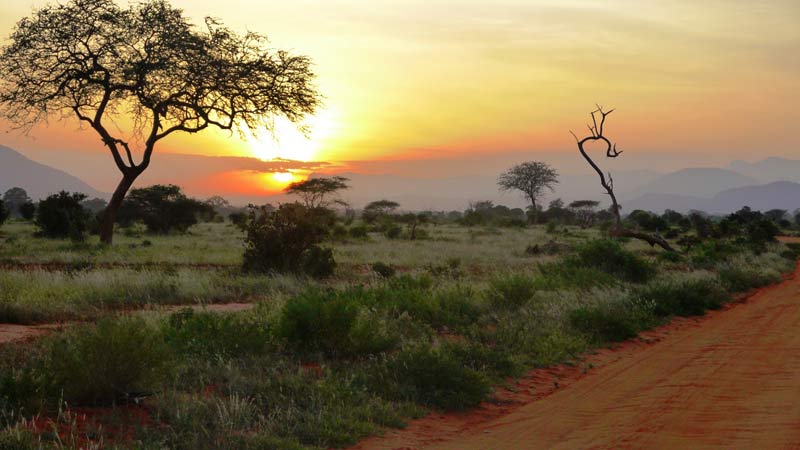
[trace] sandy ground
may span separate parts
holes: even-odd
[[[406,430],[388,432],[386,436],[367,440],[357,447],[364,450],[391,449],[519,450],[526,449],[800,449],[800,279],[796,271],[794,276],[780,285],[767,288],[734,305],[700,319],[682,319],[614,350],[604,350],[575,366],[536,372],[522,381],[520,388],[527,390],[505,405],[485,405],[477,411],[461,415],[433,415],[415,422]],[[535,392],[549,385],[547,392]]]

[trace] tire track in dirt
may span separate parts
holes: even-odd
[[[800,270],[781,284],[760,290],[739,303],[699,319],[678,319],[671,324],[642,336],[649,344],[639,340],[626,343],[615,350],[602,350],[582,363],[596,366],[586,374],[580,366],[551,373],[540,369],[522,380],[519,386],[530,391],[512,397],[512,402],[504,406],[486,404],[476,411],[464,414],[432,415],[412,423],[408,429],[388,432],[384,437],[368,439],[355,448],[363,450],[394,449],[520,450],[525,449],[769,449],[800,448],[800,282]],[[536,396],[535,391],[553,383],[559,383]]]

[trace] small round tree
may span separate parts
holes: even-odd
[[[0,53],[0,113],[22,130],[29,131],[33,125],[53,117],[74,117],[95,131],[109,151],[122,177],[104,213],[100,230],[101,242],[111,243],[117,211],[132,184],[150,165],[153,152],[158,142],[177,132],[194,133],[214,127],[224,130],[254,131],[272,127],[274,117],[282,116],[299,123],[319,105],[319,96],[312,82],[314,77],[308,57],[268,49],[266,38],[256,33],[237,34],[209,17],[201,30],[192,26],[181,10],[173,7],[165,0],[143,0],[123,9],[112,0],[68,0],[63,3],[43,7],[17,23],[8,43]]]
[[[534,161],[519,164],[501,174],[498,180],[498,184],[503,191],[521,191],[530,202],[533,213],[533,222],[538,223],[538,202],[546,189],[554,192],[554,185],[558,183],[558,172],[546,163]]]
[[[332,177],[324,177],[310,178],[303,181],[292,183],[285,189],[285,192],[291,195],[299,196],[306,208],[326,208],[335,203],[346,204],[335,198],[339,191],[349,188],[347,184],[348,180],[346,177],[334,176]]]

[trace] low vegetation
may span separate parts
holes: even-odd
[[[679,250],[655,251],[642,242],[611,238],[602,230],[608,218],[590,201],[555,204],[535,215],[479,201],[463,214],[407,213],[390,200],[374,202],[364,216],[338,215],[330,209],[344,180],[317,196],[313,184],[294,190],[306,202],[237,210],[218,198],[201,203],[184,197],[176,187],[159,186],[133,191],[119,219],[131,218],[118,232],[116,247],[102,246],[91,232],[95,203],[64,192],[38,204],[34,224],[22,215],[23,197],[15,194],[16,215],[4,225],[0,253],[0,321],[13,324],[67,323],[66,329],[32,341],[0,346],[0,448],[76,449],[88,441],[120,449],[313,449],[345,447],[386,427],[399,427],[429,411],[466,410],[492,398],[495,387],[532,368],[576,361],[586,350],[629,339],[676,316],[696,316],[721,307],[741,293],[776,282],[795,267],[796,248],[774,242],[778,222],[745,209],[722,219],[666,213],[662,217],[639,211],[627,217],[626,229],[669,234]],[[203,310],[202,304],[248,302],[232,311]],[[44,233],[44,222],[52,216],[59,233]]]

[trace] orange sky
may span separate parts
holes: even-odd
[[[594,101],[618,108],[610,129],[623,148],[644,152],[683,152],[689,160],[700,151],[753,160],[766,156],[797,156],[794,134],[800,115],[800,3],[796,0],[752,1],[736,0],[683,0],[643,2],[639,0],[327,0],[323,1],[205,0],[172,0],[199,24],[204,15],[217,16],[234,29],[268,33],[274,46],[306,54],[314,60],[326,106],[310,123],[314,127],[309,140],[293,132],[290,126],[279,126],[280,143],[268,139],[241,141],[238,136],[215,132],[172,138],[159,151],[331,161],[437,158],[466,153],[487,154],[500,151],[575,150],[568,129],[581,130]],[[99,139],[89,132],[76,133],[75,121],[34,130],[34,139],[7,134],[1,142],[21,150],[52,149],[101,150]],[[44,1],[19,0],[0,4],[0,28],[6,36],[14,22]]]

